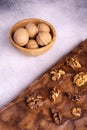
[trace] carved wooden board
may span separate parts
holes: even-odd
[[[86,40],[80,44],[79,47],[76,48],[70,53],[59,61],[58,62],[55,66],[46,73],[39,79],[32,84],[24,91],[13,101],[0,111],[0,130],[87,130],[87,40]]]

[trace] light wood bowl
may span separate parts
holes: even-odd
[[[33,56],[37,56],[42,54],[46,52],[51,48],[54,43],[56,39],[56,32],[54,27],[49,23],[41,19],[32,18],[30,19],[25,19],[16,23],[11,29],[10,32],[10,36],[9,37],[10,41],[14,47],[15,47],[26,54],[33,55]],[[47,45],[43,47],[36,49],[30,49],[23,47],[20,46],[16,44],[13,38],[13,35],[16,30],[21,27],[26,27],[24,26],[28,23],[31,22],[37,25],[40,23],[44,23],[48,25],[50,28],[50,32],[52,36],[52,38],[51,42]]]

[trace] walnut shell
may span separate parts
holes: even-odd
[[[50,32],[50,30],[49,26],[43,23],[39,23],[41,24],[38,24],[38,28],[39,32]]]
[[[35,40],[31,39],[31,41],[30,39],[26,46],[26,48],[35,49],[39,47],[39,46]]]
[[[19,28],[19,30],[18,28],[14,34],[13,38],[16,43],[20,46],[22,46],[26,45],[29,39],[29,35],[26,29],[22,28]]]
[[[35,24],[31,23],[28,23],[25,28],[26,28],[27,32],[28,30],[29,36],[30,38],[34,38],[38,32],[38,29]]]
[[[39,45],[43,46],[49,44],[50,43],[52,38],[50,33],[46,32],[39,32],[36,38],[36,42],[37,41]]]

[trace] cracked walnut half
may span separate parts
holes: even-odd
[[[73,108],[71,109],[71,113],[75,116],[80,117],[81,115],[81,108],[76,107],[78,108]]]
[[[84,85],[87,81],[87,73],[81,72],[79,73],[74,76],[73,83],[80,87],[80,86]]]
[[[50,73],[51,75],[51,79],[54,81],[58,81],[61,77],[61,76],[65,74],[65,73],[61,68],[60,70],[54,69],[56,70],[52,70]]]
[[[79,62],[76,58],[71,58],[66,61],[67,66],[69,66],[74,69],[78,69],[81,68],[81,64]]]
[[[31,94],[33,95],[31,95],[26,98],[26,102],[27,106],[31,109],[36,109],[42,106],[43,104],[43,100],[41,99],[43,99],[41,95]]]
[[[56,101],[56,100],[58,97],[60,93],[60,90],[59,90],[55,87],[51,89],[50,94],[50,99],[54,101]]]

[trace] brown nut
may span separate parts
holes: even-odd
[[[62,119],[62,115],[58,112],[56,112],[56,111],[53,107],[51,110],[51,113],[53,120],[55,123],[56,124],[58,125],[61,124]]]
[[[64,96],[66,96],[73,101],[77,101],[76,102],[80,101],[80,95],[78,95],[74,93],[68,92],[63,93],[66,95]]]
[[[72,107],[71,112],[74,116],[79,117],[81,116],[81,108],[73,108]]]
[[[50,43],[52,38],[51,34],[47,32],[39,32],[36,38],[37,43],[42,46],[44,46]]]
[[[38,30],[41,32],[50,32],[50,29],[48,25],[43,23],[39,23],[41,24],[38,24]]]
[[[26,28],[27,32],[28,30],[29,36],[30,38],[34,38],[38,32],[38,29],[34,23],[28,23],[25,28]]]
[[[87,81],[87,74],[83,73],[85,72],[81,72],[77,74],[76,74],[73,79],[73,83],[80,87],[80,86],[84,85]]]
[[[26,48],[31,49],[37,49],[39,46],[35,40],[31,39],[32,40],[29,40],[26,46]]]
[[[17,45],[18,44],[19,46],[23,46],[27,44],[29,37],[29,35],[26,29],[22,28],[18,28],[20,29],[17,29],[13,36],[13,38]]]
[[[53,70],[50,72],[51,76],[51,79],[54,81],[58,81],[61,77],[61,76],[65,74],[65,72],[64,71],[60,69],[61,70],[55,70],[57,69]]]
[[[51,100],[56,101],[56,100],[58,97],[60,93],[60,91],[56,88],[55,87],[51,89],[53,90],[50,91],[50,95],[49,95]]]
[[[81,64],[79,62],[76,58],[71,58],[66,61],[67,66],[69,66],[74,69],[78,69],[81,68]]]
[[[32,94],[31,96],[30,94],[30,96],[26,98],[26,102],[27,106],[31,109],[36,109],[42,106],[43,104],[43,99],[41,95]]]

